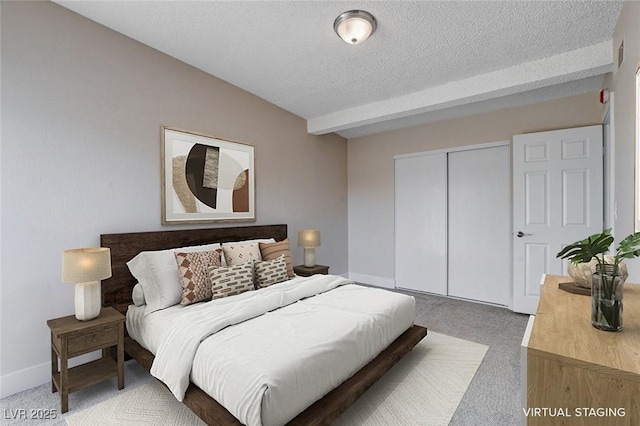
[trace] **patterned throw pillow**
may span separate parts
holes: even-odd
[[[274,260],[255,262],[255,270],[256,284],[258,288],[262,288],[285,281],[289,279],[287,271],[285,256],[281,255]]]
[[[181,280],[183,289],[181,305],[187,305],[201,301],[210,300],[212,296],[211,287],[208,275],[208,268],[212,266],[217,267],[221,267],[221,249],[201,252],[176,252],[175,255],[178,266],[178,274]]]
[[[215,267],[209,267],[208,272],[211,283],[212,298],[216,299],[240,294],[246,291],[254,290],[253,267],[252,262],[247,262],[235,266],[219,268]]]
[[[289,246],[289,242],[288,238],[285,240],[273,243],[259,243],[262,260],[272,260],[277,258],[281,255],[284,255],[286,263],[287,271],[289,277],[294,277],[295,275],[293,268]]]
[[[254,243],[233,245],[227,245],[223,246],[224,257],[228,266],[238,265],[247,262],[252,262],[262,260],[258,243]]]

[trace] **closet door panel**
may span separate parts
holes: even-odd
[[[443,295],[447,294],[447,192],[446,153],[420,156],[395,159],[395,267],[396,287]]]
[[[503,305],[508,305],[510,288],[509,279],[510,257],[510,197],[509,150],[508,146],[494,147],[449,153],[448,162],[448,202],[449,206],[448,271],[448,294],[452,296]]]

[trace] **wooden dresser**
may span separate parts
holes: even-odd
[[[606,332],[594,328],[590,321],[590,296],[572,294],[559,289],[558,283],[570,281],[568,277],[546,275],[542,286],[540,300],[536,315],[531,317],[522,343],[522,416],[524,425],[640,425],[640,285],[625,283],[624,292],[623,327],[622,332]]]

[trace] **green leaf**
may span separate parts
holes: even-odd
[[[618,246],[616,250],[616,263],[618,263],[620,259],[626,258],[628,259],[640,256],[640,232],[637,232],[628,236],[621,241]]]
[[[612,229],[608,229],[599,234],[594,234],[584,239],[571,244],[563,248],[556,256],[559,258],[568,258],[573,264],[590,262],[596,255],[606,253],[614,240],[610,233]]]

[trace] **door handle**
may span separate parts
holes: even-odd
[[[517,237],[521,238],[525,236],[529,236],[533,234],[529,234],[522,232],[524,231],[518,231],[516,234]]]

